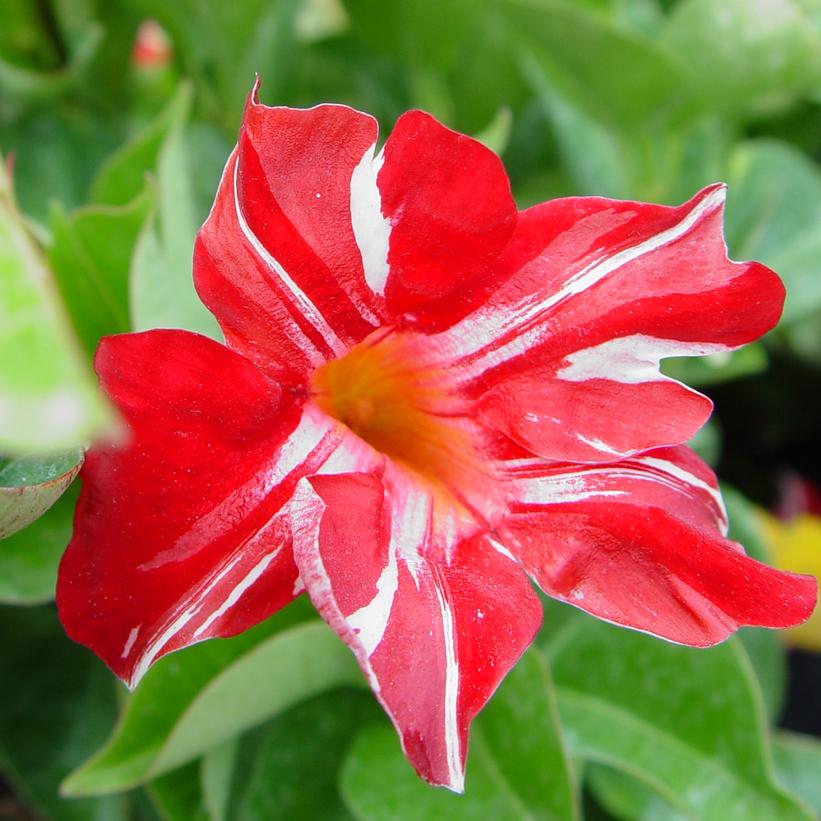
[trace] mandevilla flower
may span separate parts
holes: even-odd
[[[254,93],[193,258],[197,291],[223,327],[225,345],[183,330],[159,330],[104,338],[95,357],[99,378],[133,432],[128,445],[93,448],[87,458],[72,541],[60,568],[58,603],[65,628],[133,687],[157,658],[197,641],[243,632],[304,592],[352,651],[401,738],[405,754],[423,779],[461,790],[469,724],[534,637],[542,614],[528,575],[548,594],[604,619],[681,643],[703,647],[723,640],[741,625],[790,626],[806,620],[815,605],[816,580],[763,566],[726,538],[726,516],[714,475],[684,443],[712,412],[710,400],[659,373],[662,357],[731,351],[770,329],[778,320],[784,293],[777,276],[761,264],[729,262],[722,236],[723,186],[709,186],[679,208],[587,197],[559,199],[517,213],[502,163],[490,150],[417,111],[402,116],[379,154],[375,119],[338,104],[298,110],[262,106]]]

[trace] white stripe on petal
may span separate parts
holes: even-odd
[[[269,491],[303,466],[306,472],[315,472],[338,445],[341,437],[339,431],[317,412],[313,415],[306,411],[295,429],[274,458],[264,490]],[[198,590],[193,592],[187,607],[146,647],[134,669],[129,686],[133,688],[171,640],[201,614],[209,596],[245,557],[241,544],[234,555]],[[282,547],[281,541],[275,549],[265,554],[232,589],[222,602],[193,633],[193,639],[198,639],[216,619],[237,603],[245,592],[260,578]],[[171,549],[161,552],[152,567],[180,557],[180,551],[197,544],[219,524],[224,509],[235,508],[238,503],[235,493],[200,520]],[[246,516],[252,505],[239,508]],[[249,489],[257,490],[255,482],[250,482]],[[249,495],[252,499],[256,499],[256,492]]]
[[[170,562],[185,560],[198,551],[203,543],[213,540],[216,534],[226,533],[239,524],[257,506],[260,493],[267,494],[294,472],[310,461],[307,472],[314,472],[327,460],[339,443],[341,435],[333,423],[312,406],[308,405],[300,420],[299,425],[265,465],[241,487],[232,489],[222,501],[198,519],[170,547],[158,551],[151,560],[140,565],[138,569],[142,571],[154,570]],[[259,479],[260,474],[265,476],[265,484],[260,488]]]
[[[630,496],[633,491],[609,489],[599,486],[597,480],[603,480],[608,483],[621,480],[625,482],[642,481],[668,488],[678,493],[682,492],[682,483],[707,493],[714,501],[718,510],[718,526],[725,536],[728,522],[725,506],[719,490],[675,463],[652,456],[639,456],[612,467],[591,468],[571,473],[546,474],[518,480],[517,497],[522,503],[537,506],[545,506],[582,501],[589,499],[625,496]],[[516,481],[516,470],[511,476]]]
[[[726,535],[728,527],[728,517],[724,501],[719,489],[711,485],[700,478],[679,466],[669,461],[650,456],[637,456],[632,460],[664,472],[680,481],[707,492],[714,500],[720,512],[722,534]]]
[[[594,286],[615,271],[638,259],[680,239],[693,229],[700,220],[722,206],[727,193],[722,187],[714,190],[703,199],[676,225],[618,253],[598,259],[571,277],[560,290],[543,298],[538,295],[527,297],[516,306],[485,313],[480,319],[482,333],[475,334],[451,332],[450,336],[460,337],[461,344],[457,353],[460,358],[465,359],[484,353],[480,362],[475,362],[468,366],[470,374],[474,375],[511,359],[527,351],[542,334],[541,322],[548,311],[558,304]],[[534,322],[538,327],[527,330]]]
[[[239,166],[239,159],[234,168],[234,203],[239,227],[253,249],[268,267],[274,273],[289,292],[300,312],[323,338],[328,346],[336,356],[342,356],[349,347],[343,343],[329,325],[319,310],[279,263],[262,244],[245,220],[239,201],[237,178]]]
[[[284,542],[271,552],[265,555],[231,591],[229,595],[217,609],[211,613],[207,619],[192,633],[195,639],[202,635],[211,625],[214,621],[220,617],[236,604],[242,596],[261,576],[281,550]]]
[[[356,657],[373,691],[395,725],[399,729],[392,714],[380,694],[380,685],[362,641],[350,625],[347,618],[340,608],[335,596],[331,580],[323,561],[319,544],[321,525],[326,506],[307,479],[302,479],[299,483],[290,508],[295,551],[302,579],[311,599],[322,617],[348,645]]]
[[[135,667],[128,686],[133,689],[145,674],[153,662],[173,637],[184,628],[197,614],[203,605],[203,601],[208,595],[239,562],[243,556],[239,554],[233,557],[220,572],[215,575],[196,597],[192,603],[152,642],[147,646]]]
[[[377,582],[377,593],[371,601],[346,617],[348,624],[356,633],[359,641],[368,657],[372,655],[379,645],[385,633],[398,587],[398,566],[396,552],[391,546],[388,551],[388,563],[382,571]]]
[[[120,657],[124,659],[128,656],[132,649],[139,633],[142,625],[138,625],[131,630],[128,636]]]
[[[548,505],[578,502],[593,498],[627,496],[627,491],[591,488],[587,478],[598,473],[610,477],[622,474],[633,478],[634,471],[602,470],[581,471],[574,474],[569,473],[540,477],[535,480],[525,480],[521,483],[518,498],[522,503],[536,505]]]
[[[621,451],[614,449],[598,438],[583,436],[585,435],[577,433],[576,438],[583,443],[600,452],[608,455],[623,456]]]
[[[351,216],[354,235],[361,254],[365,279],[372,292],[383,296],[389,272],[388,260],[390,221],[382,214],[381,197],[377,184],[377,177],[384,161],[384,152],[380,153],[374,157],[375,144],[367,149],[352,175],[350,187],[350,200]]]
[[[441,583],[436,572],[432,577],[432,582],[437,598],[442,620],[446,667],[444,710],[445,738],[450,789],[459,792],[464,791],[464,774],[461,762],[458,721],[459,669],[456,654],[455,627],[451,607],[441,588]]]
[[[640,334],[635,334],[609,340],[594,346],[577,351],[565,357],[567,364],[556,373],[556,377],[566,381],[580,382],[592,379],[605,379],[627,384],[635,384],[666,379],[659,373],[659,364],[662,359],[673,356],[698,356],[731,350],[728,346],[715,343],[688,342],[658,338]]]

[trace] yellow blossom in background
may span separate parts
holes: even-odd
[[[779,568],[798,573],[812,574],[821,581],[821,517],[806,513],[801,514],[785,522],[769,514],[762,511],[760,515],[763,534],[769,543],[772,554],[772,563]],[[821,652],[821,608],[818,608],[807,622],[782,634],[786,642],[792,646],[808,651]]]

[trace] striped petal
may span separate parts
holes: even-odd
[[[775,273],[756,263],[737,263],[727,260],[722,230],[723,186],[713,186],[678,208],[592,198],[556,200],[522,213],[516,235],[500,261],[499,279],[507,283],[488,303],[432,343],[460,367],[466,390],[479,400],[482,419],[532,451],[549,459],[588,462],[615,460],[642,451],[687,440],[707,419],[712,409],[709,399],[658,373],[663,357],[716,353],[734,349],[760,336],[776,324],[783,300],[783,288]]]
[[[435,520],[433,498],[420,486],[400,491],[375,474],[355,474],[313,477],[302,482],[293,506],[294,552],[306,589],[319,612],[354,652],[373,689],[397,729],[408,760],[426,781],[462,791],[469,724],[534,637],[541,620],[540,604],[516,563],[493,549],[482,534],[451,534],[447,545]]]
[[[61,619],[70,636],[98,653],[118,676],[133,687],[152,663],[166,653],[210,637],[237,634],[260,621],[293,599],[297,573],[292,556],[286,507],[299,478],[318,469],[340,439],[327,424],[287,402],[281,390],[244,359],[218,343],[188,332],[167,330],[111,337],[102,340],[95,362],[103,386],[133,431],[128,445],[95,449],[89,453],[82,473],[83,487],[76,514],[74,534],[60,567],[57,596]]]
[[[519,459],[506,464],[516,498],[507,522],[498,529],[500,539],[546,593],[603,619],[688,645],[707,646],[720,642],[742,625],[781,628],[806,621],[815,606],[817,582],[811,577],[777,571],[746,556],[740,545],[725,538],[727,520],[713,473],[690,450],[682,447],[656,450],[622,462],[596,466],[558,466],[536,459]]]
[[[330,358],[338,357],[381,324],[383,301],[369,285],[358,237],[366,249],[370,267],[379,253],[368,245],[372,199],[365,174],[357,169],[372,158],[378,129],[374,118],[344,106],[323,105],[307,110],[268,107],[258,102],[255,88],[249,98],[237,145],[223,175],[212,212],[200,232],[195,251],[195,279],[199,295],[220,321],[228,344],[282,379],[288,373],[303,374]]]
[[[479,142],[446,128],[428,114],[414,110],[399,118],[383,149],[377,181],[381,199],[381,210],[390,223],[385,293],[391,315],[404,316],[413,324],[427,331],[451,326],[488,298],[491,289],[498,284],[496,260],[512,236],[518,216],[501,159]]]

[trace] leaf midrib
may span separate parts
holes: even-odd
[[[587,711],[604,715],[625,727],[630,731],[648,738],[661,749],[679,750],[699,761],[702,765],[706,764],[722,779],[738,786],[756,796],[770,802],[776,797],[789,801],[790,800],[773,781],[771,775],[765,771],[761,774],[763,782],[771,788],[767,791],[761,790],[757,781],[748,780],[729,769],[721,759],[712,757],[704,751],[669,733],[665,732],[628,710],[619,708],[595,696],[584,694],[565,686],[556,684],[556,691],[561,714],[562,702],[574,704],[582,707]],[[798,814],[800,808],[794,802],[790,801]]]

